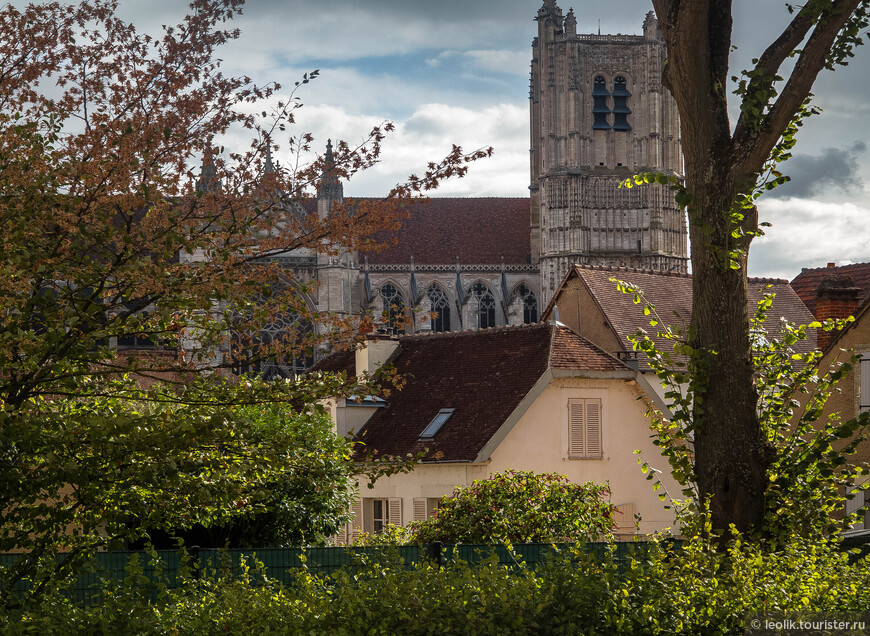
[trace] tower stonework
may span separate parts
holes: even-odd
[[[666,51],[656,19],[650,11],[643,24],[643,35],[577,34],[577,20],[571,9],[565,17],[554,0],[545,0],[537,15],[538,35],[533,41],[530,86],[531,162],[530,201],[532,258],[540,264],[542,300],[546,305],[565,273],[573,264],[622,266],[659,271],[687,272],[687,223],[669,188],[658,185],[620,189],[619,184],[635,173],[650,171],[683,177],[678,109],[661,80]]]

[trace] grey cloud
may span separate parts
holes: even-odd
[[[866,151],[866,143],[859,140],[847,148],[823,148],[820,154],[813,155],[805,154],[796,154],[781,166],[781,170],[791,178],[790,182],[770,192],[768,196],[776,198],[808,198],[833,189],[845,193],[860,193],[864,188],[864,183],[859,174],[860,168],[859,156]]]

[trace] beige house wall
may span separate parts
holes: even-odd
[[[475,480],[510,469],[566,474],[573,482],[609,482],[612,490],[611,500],[615,505],[633,504],[641,519],[639,533],[648,533],[674,527],[674,516],[664,506],[653,486],[642,472],[635,450],[641,450],[646,461],[663,472],[659,475],[669,492],[678,497],[681,491],[669,474],[667,463],[652,443],[644,402],[636,400],[643,392],[632,380],[598,380],[556,377],[550,382],[488,458],[481,463],[422,464],[409,473],[380,479],[371,490],[361,483],[360,496],[366,498],[401,499],[403,526],[413,520],[414,498],[438,498],[450,494],[458,486],[468,486]],[[602,459],[569,459],[567,451],[567,417],[568,399],[581,398],[602,398],[603,454]],[[630,533],[629,529],[621,529],[619,533]]]
[[[858,354],[870,353],[870,314],[863,312],[849,330],[843,334],[835,347],[825,355],[819,365],[819,371],[827,370],[837,360],[846,361],[853,352]],[[843,378],[837,386],[838,391],[833,394],[827,403],[825,409],[825,417],[831,414],[837,414],[843,419],[850,419],[857,416],[860,412],[861,397],[860,393],[861,379],[861,363],[857,362],[853,372]],[[859,448],[854,460],[861,462],[870,463],[870,442],[866,442]],[[870,403],[870,396],[865,397]]]

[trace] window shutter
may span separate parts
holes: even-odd
[[[389,498],[388,503],[388,520],[391,525],[402,526],[402,498]]]
[[[427,498],[414,498],[413,503],[413,521],[422,521],[426,520],[428,516],[427,503]]]
[[[569,411],[569,425],[568,435],[569,457],[582,457],[585,455],[584,432],[584,400],[577,400],[575,401],[569,401],[568,407]]]
[[[844,501],[846,515],[852,514],[865,506],[868,499],[867,490],[856,492],[854,499]],[[862,515],[860,515],[856,523],[850,527],[854,530],[866,529],[866,513]],[[857,486],[849,486],[847,489],[847,493],[854,491]]]
[[[598,399],[588,399],[586,402],[586,456],[592,458],[602,456],[601,429],[601,401]]]
[[[860,388],[859,403],[860,407],[859,412],[870,410],[870,353],[863,353],[860,362]]]
[[[353,516],[351,523],[350,531],[348,539],[348,543],[353,542],[363,530],[363,503],[361,498],[355,501],[352,508]]]
[[[614,516],[614,520],[616,523],[616,529],[618,534],[626,534],[635,532],[635,515],[637,512],[637,507],[635,503],[628,503],[615,506],[616,510]]]

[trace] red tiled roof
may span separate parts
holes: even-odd
[[[403,220],[401,228],[396,232],[375,235],[380,241],[395,237],[397,242],[378,252],[361,253],[360,260],[367,256],[370,264],[409,264],[412,256],[417,264],[453,264],[458,256],[464,264],[500,264],[502,259],[509,264],[526,264],[530,261],[529,198],[430,198],[427,202],[415,204],[410,210],[410,218]]]
[[[553,339],[550,360],[550,367],[561,369],[580,369],[594,371],[612,371],[623,370],[627,368],[621,361],[597,346],[566,328],[553,329]]]
[[[844,275],[850,278],[855,286],[861,289],[860,301],[863,302],[870,294],[870,263],[858,263],[856,264],[834,267],[812,268],[803,268],[800,274],[791,281],[791,286],[807,307],[812,313],[816,314],[816,293],[821,282],[832,275]]]
[[[352,349],[333,353],[322,359],[310,369],[314,371],[329,373],[338,373],[346,371],[350,377],[355,374],[356,352]]]
[[[646,301],[654,306],[663,326],[667,324],[685,329],[688,325],[691,316],[692,296],[692,276],[688,274],[666,273],[615,267],[575,267],[573,271],[585,282],[626,350],[630,350],[632,346],[628,339],[640,329],[647,331],[660,349],[671,349],[672,343],[652,336],[653,329],[649,324],[650,317],[643,314],[642,306],[634,304],[632,294],[621,293],[610,279],[614,278],[633,284],[643,291]],[[781,317],[796,324],[808,324],[814,318],[786,280],[765,278],[749,278],[750,302],[754,305],[767,293],[775,293],[773,304],[767,315],[767,325],[775,328]],[[815,330],[809,330],[807,340],[797,342],[794,349],[800,353],[815,350],[816,340]]]
[[[397,372],[407,383],[389,396],[387,406],[378,410],[359,433],[358,439],[366,444],[366,451],[377,451],[379,455],[403,455],[429,449],[425,461],[473,461],[550,366],[555,368],[599,372],[627,372],[628,368],[611,356],[566,328],[540,323],[530,325],[448,333],[404,336],[399,339],[400,349],[393,362]],[[420,442],[419,436],[440,410],[447,408],[456,410],[433,439]],[[350,358],[343,352],[321,362],[316,368],[320,370],[347,370]]]

